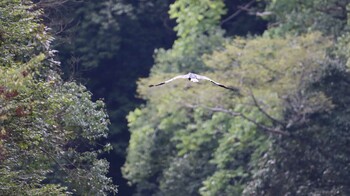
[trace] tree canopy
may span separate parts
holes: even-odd
[[[58,73],[59,62],[55,60],[55,52],[50,45],[53,39],[48,33],[47,29],[41,22],[42,10],[38,9],[30,1],[12,0],[0,1],[1,24],[0,30],[1,34],[0,79],[0,171],[1,175],[0,182],[0,195],[64,195],[68,194],[89,195],[105,195],[109,192],[116,193],[117,189],[106,176],[109,166],[107,160],[97,158],[102,151],[110,149],[108,145],[99,146],[98,140],[107,136],[108,119],[103,101],[91,102],[91,95],[85,87],[72,82],[64,82]]]
[[[222,0],[215,1],[191,2],[178,0],[170,8],[171,16],[176,17],[178,38],[170,50],[158,50],[150,76],[139,81],[138,93],[147,102],[129,114],[128,119],[131,136],[126,163],[123,168],[124,176],[137,187],[137,195],[310,195],[349,195],[347,160],[350,156],[345,144],[350,140],[347,121],[348,81],[347,51],[347,15],[346,8],[349,2],[325,1],[291,2],[287,1],[264,1],[265,11],[257,4],[244,8],[251,12],[266,18],[270,27],[260,36],[225,37],[224,32],[219,26],[221,17],[207,17],[213,12],[218,16],[223,15],[225,8]],[[187,81],[175,81],[157,88],[148,88],[148,84],[153,84],[182,72],[189,71],[199,72],[219,82],[240,89],[240,94],[213,86],[209,83],[192,84]]]

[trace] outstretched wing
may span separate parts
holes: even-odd
[[[196,74],[197,79],[206,80],[207,80],[220,87],[234,91],[235,91],[239,93],[239,89],[234,87],[229,87],[217,82],[213,80],[208,77],[200,75],[198,75]]]
[[[182,75],[176,76],[170,79],[160,83],[153,85],[149,85],[149,87],[159,86],[173,81],[177,79],[184,78],[186,78],[186,80],[189,76],[189,74],[185,74],[187,75]]]

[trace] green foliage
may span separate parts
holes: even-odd
[[[210,161],[217,166],[215,172],[203,182],[203,187],[199,190],[202,195],[240,195],[244,189],[244,185],[251,179],[253,172],[251,169],[254,165],[254,161],[258,159],[266,152],[269,142],[265,136],[256,131],[256,127],[250,126],[248,122],[243,122],[239,119],[236,119],[232,122],[233,126],[229,129],[219,141],[219,145],[215,150],[213,159]]]
[[[269,33],[276,34],[282,34],[294,32],[297,33],[303,33],[315,31],[320,31],[327,35],[336,37],[342,34],[344,30],[348,31],[348,22],[347,20],[348,16],[349,2],[346,0],[321,0],[299,1],[277,0],[266,0],[268,3],[267,10],[272,12],[273,14],[269,19],[271,23],[277,24],[279,28],[273,28]]]
[[[136,1],[128,2],[119,0],[87,1],[78,1],[70,0],[65,2],[61,5],[53,8],[49,6],[45,8],[45,13],[50,21],[45,21],[57,35],[54,44],[56,49],[60,51],[58,55],[62,63],[62,68],[65,73],[64,78],[71,80],[77,80],[85,84],[94,95],[94,99],[103,97],[109,113],[109,117],[111,122],[109,139],[114,147],[115,154],[110,156],[113,161],[117,155],[121,160],[125,155],[125,151],[128,139],[127,124],[125,117],[129,111],[136,107],[140,100],[134,97],[136,86],[135,80],[141,75],[147,75],[153,62],[152,55],[154,48],[170,44],[173,39],[173,33],[170,28],[166,29],[165,25],[171,25],[167,18],[167,10],[169,2],[164,0],[150,1]],[[115,166],[124,161],[116,161]],[[64,20],[62,25],[60,20]],[[67,15],[62,13],[70,13]]]
[[[173,133],[169,131],[169,132],[154,130],[153,127],[160,123],[157,119],[150,120],[154,111],[149,111],[147,107],[141,110],[137,109],[128,116],[129,126],[133,128],[129,148],[130,150],[127,158],[130,164],[124,166],[123,170],[124,176],[131,180],[132,183],[139,183],[138,192],[140,195],[145,194],[153,194],[157,188],[157,184],[152,182],[152,178],[157,178],[158,173],[169,164],[169,155],[171,155],[174,150],[175,146],[171,145],[168,145],[169,138],[171,138]],[[176,121],[172,121],[175,125],[171,124],[167,127],[176,126]],[[145,124],[146,121],[153,124]]]
[[[208,161],[210,154],[205,153],[206,155],[201,154],[201,149],[212,141],[210,132],[206,129],[201,132],[196,132],[195,126],[202,123],[200,116],[204,113],[199,109],[198,118],[193,120],[192,111],[185,108],[178,104],[174,105],[174,96],[176,92],[174,88],[167,96],[163,94],[154,94],[153,99],[148,96],[144,97],[150,100],[146,108],[137,109],[128,116],[129,126],[131,129],[131,137],[128,151],[127,162],[123,168],[124,176],[129,179],[131,183],[137,183],[137,194],[142,195],[155,194],[153,195],[172,194],[196,195],[201,184],[207,174],[198,174],[192,170],[200,170],[203,168],[208,168],[208,173],[212,172],[212,166]],[[222,1],[195,1],[191,2],[181,1],[176,1],[171,7],[170,13],[171,17],[176,18],[178,23],[177,29],[179,38],[171,50],[160,50],[156,52],[156,59],[157,63],[151,72],[176,72],[194,69],[205,69],[202,61],[199,57],[204,53],[210,51],[222,42],[222,32],[215,27],[219,24],[220,15],[212,18],[211,15],[222,14],[224,11]],[[189,129],[193,131],[191,135],[200,140],[193,144],[193,137],[186,137],[186,133]],[[185,20],[187,13],[193,15],[190,20]],[[186,175],[191,171],[185,180],[182,175]],[[167,104],[158,104],[157,100],[162,102]],[[190,32],[185,32],[190,29],[194,30]],[[179,134],[174,133],[179,130]]]
[[[142,101],[134,96],[136,89],[136,81],[138,77],[147,75],[153,62],[152,54],[157,47],[169,47],[175,36],[172,30],[172,24],[167,15],[169,0],[139,1],[106,0],[100,1],[81,1],[69,0],[59,6],[45,7],[46,18],[45,23],[51,27],[57,38],[54,43],[56,49],[60,51],[57,55],[61,61],[66,78],[84,83],[93,94],[93,99],[102,98],[106,104],[110,120],[108,140],[113,148],[113,152],[104,155],[110,162],[109,174],[119,186],[120,194],[127,195],[131,194],[132,188],[127,186],[126,180],[122,178],[120,168],[124,162],[129,138],[126,115]]]
[[[238,38],[226,43],[224,49],[216,51],[209,55],[204,55],[202,59],[210,71],[203,73],[211,78],[218,78],[221,83],[239,88],[241,96],[203,82],[203,84],[190,84],[185,81],[175,81],[159,88],[148,88],[147,86],[170,76],[170,74],[155,74],[151,77],[140,81],[139,91],[142,97],[148,101],[146,106],[131,113],[128,118],[131,131],[131,137],[127,160],[124,170],[125,177],[138,186],[140,194],[151,193],[156,195],[178,193],[186,195],[228,195],[235,194],[240,195],[255,175],[262,158],[266,157],[272,143],[268,136],[281,135],[275,138],[289,138],[291,128],[303,126],[313,114],[328,113],[335,107],[326,92],[319,90],[311,90],[312,85],[321,79],[327,66],[326,50],[331,45],[329,40],[322,37],[319,32],[302,36],[288,36],[281,38],[257,37],[253,38]],[[151,149],[156,149],[156,153],[152,153]],[[163,142],[153,143],[158,140]]]
[[[344,33],[344,34],[338,37],[337,39],[337,43],[333,50],[332,51],[332,56],[337,59],[337,61],[344,63],[346,66],[347,70],[349,70],[350,66],[350,60],[349,56],[350,52],[349,47],[350,49],[350,33]]]
[[[141,80],[139,84],[139,93],[147,101],[147,105],[129,115],[129,125],[132,133],[127,160],[124,170],[125,177],[138,186],[138,194],[150,193],[156,195],[181,193],[183,195],[260,195],[337,194],[348,194],[348,187],[344,185],[349,172],[344,169],[344,175],[336,172],[336,168],[344,168],[349,153],[340,147],[349,142],[345,131],[348,125],[340,119],[347,117],[342,105],[347,103],[342,97],[348,96],[344,89],[347,84],[344,63],[347,58],[346,49],[347,44],[338,44],[330,57],[327,52],[334,46],[330,40],[317,32],[295,36],[287,33],[291,28],[300,33],[316,30],[321,30],[323,34],[330,34],[328,24],[335,22],[328,18],[323,18],[307,31],[302,24],[303,20],[293,20],[282,23],[279,28],[271,29],[266,35],[278,32],[284,37],[273,37],[235,38],[225,44],[223,48],[208,54],[209,50],[192,50],[198,52],[191,56],[191,52],[179,55],[188,48],[178,49],[175,42],[173,49],[157,55],[157,63],[154,67],[150,78]],[[172,76],[164,73],[192,70],[202,71],[212,78],[217,78],[224,84],[240,88],[241,97],[223,90],[204,84],[185,84],[186,81],[176,81],[164,87],[149,89],[148,85]],[[333,30],[341,34],[345,21],[341,21]],[[291,6],[280,10],[284,15],[287,10],[299,5],[290,2]],[[194,67],[192,62],[203,62],[205,66]],[[163,141],[156,145],[152,142],[158,139]],[[270,8],[283,1],[271,3]],[[170,66],[165,63],[170,59],[173,64]],[[340,90],[332,89],[331,85],[336,85]],[[161,152],[157,151],[166,147],[171,148]],[[185,39],[179,35],[178,43]],[[187,62],[181,66],[177,66],[178,62]],[[179,31],[186,37],[189,33]],[[150,149],[157,149],[154,154]],[[348,39],[343,35],[342,40]],[[340,145],[335,144],[339,139]],[[191,21],[195,24],[196,18]],[[334,140],[337,136],[342,137]],[[331,59],[337,57],[342,59]]]
[[[82,86],[72,83],[63,83],[56,71],[58,63],[52,59],[54,51],[50,49],[50,44],[53,39],[47,32],[39,19],[40,11],[35,11],[34,7],[30,1],[22,1],[10,0],[1,2],[1,31],[3,35],[0,46],[3,50],[0,61],[0,147],[0,171],[1,175],[0,184],[0,195],[44,195],[51,194],[55,195],[80,194],[105,195],[109,192],[117,192],[116,188],[106,176],[108,168],[108,162],[98,159],[98,155],[102,152],[97,140],[106,136],[108,121],[103,102],[91,102],[91,94]]]
[[[90,69],[99,66],[101,61],[104,59],[108,59],[112,58],[119,48],[120,44],[119,30],[120,30],[118,18],[117,16],[129,13],[131,9],[131,5],[125,5],[119,0],[115,0],[111,1],[99,1],[96,5],[96,1],[88,1],[84,3],[84,6],[79,6],[77,12],[81,18],[79,28],[76,32],[77,36],[74,36],[74,44],[75,44],[73,53],[78,57],[85,69]],[[93,38],[87,44],[86,39],[87,37]]]
[[[223,42],[223,32],[219,27],[220,18],[225,12],[224,4],[222,0],[218,0],[212,1],[208,0],[200,1],[195,0],[191,1],[185,0],[176,0],[170,7],[169,13],[171,18],[176,19],[177,25],[174,29],[177,31],[178,38],[170,50],[166,50],[162,49],[156,50],[155,65],[151,72],[181,72],[195,70],[206,70],[205,66],[200,58],[202,54],[209,53]]]
[[[169,13],[171,18],[175,18],[177,23],[175,29],[179,38],[176,42],[183,42],[182,38],[183,39],[190,39],[193,37],[216,30],[220,20],[225,11],[225,6],[223,1],[219,0],[211,1],[207,0],[199,1],[193,0],[189,1],[179,0],[173,3],[170,7]]]
[[[35,54],[36,49],[43,47],[47,38],[49,37],[42,35],[43,27],[36,22],[38,21],[37,17],[40,13],[39,11],[31,12],[26,11],[31,7],[29,1],[24,1],[24,3],[20,3],[22,1],[6,0],[0,2],[0,12],[2,13],[0,23],[0,50],[1,48],[0,61],[1,65],[6,66],[10,66],[10,64],[17,60],[26,62],[30,60]]]
[[[349,114],[348,108],[344,106],[348,103],[349,92],[348,88],[349,84],[347,81],[348,73],[338,68],[345,65],[333,64],[325,71],[325,76],[315,85],[315,89],[324,91],[327,96],[332,100],[334,107],[330,112],[323,112],[314,114],[310,116],[307,122],[300,126],[290,128],[290,132],[294,134],[292,138],[273,138],[273,146],[265,157],[259,162],[259,168],[254,176],[254,180],[249,183],[245,190],[245,195],[258,195],[262,194],[267,195],[305,195],[309,194],[314,195],[345,195],[349,194],[350,188],[347,183],[349,176],[349,170],[346,165],[350,155],[348,150],[345,146],[349,142],[348,123],[347,119]]]
[[[120,29],[120,19],[122,15],[130,15],[132,10],[132,6],[124,3],[119,0],[105,0],[96,2],[91,0],[80,2],[69,0],[62,3],[58,8],[53,4],[54,8],[44,7],[48,19],[47,24],[51,26],[53,32],[59,34],[55,43],[58,49],[67,54],[61,55],[67,74],[79,74],[79,71],[86,71],[100,66],[102,61],[114,57],[119,50],[121,44]],[[69,14],[63,16],[62,12]]]
[[[153,73],[165,72],[170,73],[177,73],[188,72],[192,70],[204,71],[208,69],[200,57],[205,53],[209,53],[215,48],[220,46],[224,40],[222,30],[219,30],[209,35],[200,35],[193,39],[188,43],[182,43],[178,42],[178,44],[173,46],[173,49],[169,50],[161,49],[157,49],[155,52],[156,60],[155,58],[156,63],[151,71]]]

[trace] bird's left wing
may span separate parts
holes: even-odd
[[[189,77],[187,73],[186,75],[182,75],[176,76],[170,79],[160,83],[153,85],[149,85],[149,87],[159,86],[173,81],[177,79],[184,78],[188,78]]]

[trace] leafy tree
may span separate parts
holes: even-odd
[[[348,7],[349,1],[345,0],[337,1],[339,0],[332,0],[328,1],[324,0],[297,1],[279,0],[277,1],[273,0],[267,0],[267,11],[272,12],[272,14],[269,18],[270,24],[273,24],[273,26],[279,26],[268,33],[275,33],[279,34],[295,32],[293,33],[304,33],[314,31],[318,31],[322,32],[327,35],[337,37],[349,29],[347,20],[348,16]]]
[[[346,184],[348,173],[346,164],[349,154],[345,147],[348,142],[347,109],[347,86],[348,38],[346,32],[346,17],[339,17],[347,6],[347,2],[323,1],[300,2],[268,1],[267,10],[272,12],[270,22],[278,22],[278,28],[272,28],[261,37],[229,39],[225,44],[222,39],[207,50],[202,50],[190,41],[187,49],[186,38],[206,35],[206,31],[180,36],[171,50],[158,52],[155,65],[149,78],[141,80],[139,84],[139,93],[148,103],[131,113],[128,118],[131,135],[127,161],[124,167],[124,175],[132,183],[136,184],[140,195],[147,194],[159,195],[180,193],[186,195],[305,195],[309,194],[322,195],[349,194],[349,188]],[[150,89],[146,87],[171,76],[173,72],[192,70],[199,70],[214,78],[219,78],[222,83],[234,86],[240,89],[240,95],[205,85],[193,85],[178,81],[169,84],[165,87]],[[197,3],[177,8],[181,17],[181,8],[191,9]],[[337,38],[337,43],[325,35]],[[200,13],[195,9],[191,16]],[[198,19],[194,16],[189,22]],[[342,167],[343,172],[337,172]],[[335,12],[328,13],[335,8]],[[219,49],[214,47],[222,45]]]
[[[278,138],[272,138],[273,146],[261,161],[254,180],[247,186],[245,191],[246,195],[257,194],[271,195],[280,194],[312,194],[329,195],[348,194],[350,189],[344,182],[348,180],[348,171],[344,164],[349,156],[348,150],[344,149],[343,145],[348,142],[349,138],[347,131],[347,123],[342,119],[347,118],[347,108],[343,105],[347,103],[348,90],[347,73],[345,70],[345,65],[336,61],[325,61],[322,68],[323,76],[318,80],[311,82],[309,87],[304,91],[310,93],[323,92],[331,104],[326,111],[313,111],[303,116],[299,115],[299,119],[293,123],[289,124],[289,131],[292,137]],[[296,104],[302,100],[290,99],[285,112],[285,117],[293,119],[291,115],[296,113]],[[319,104],[319,108],[323,107],[327,104]],[[336,172],[341,168],[343,172]]]
[[[222,43],[223,39],[223,32],[219,26],[220,18],[225,12],[225,5],[222,0],[208,1],[190,1],[178,0],[171,5],[169,11],[170,17],[176,20],[177,24],[174,29],[176,30],[178,38],[174,43],[172,49],[166,50],[162,49],[156,50],[155,65],[151,72],[184,72],[194,70],[200,71],[206,69],[200,57],[203,54],[211,51]]]
[[[181,193],[186,194],[196,194],[204,175],[199,179],[195,172],[187,179],[196,185],[187,184],[188,188],[183,187],[182,178],[177,178],[176,185],[163,176],[173,176],[178,172],[186,173],[192,169],[196,168],[200,169],[198,165],[194,163],[187,164],[188,161],[179,157],[183,161],[181,165],[171,164],[175,160],[179,160],[176,155],[176,143],[169,145],[169,141],[174,134],[173,130],[181,129],[186,130],[186,123],[191,117],[186,109],[179,108],[177,113],[170,113],[166,105],[158,107],[155,101],[149,109],[145,108],[140,110],[135,110],[135,113],[129,115],[128,119],[131,127],[134,126],[130,143],[127,163],[123,169],[125,177],[137,184],[137,194],[170,194],[168,190],[174,190],[174,187],[182,187]],[[172,18],[176,18],[178,25],[176,28],[179,38],[174,44],[173,49],[169,50],[159,50],[156,55],[157,64],[152,70],[152,72],[174,72],[184,71],[196,68],[203,69],[201,59],[197,57],[206,51],[210,51],[221,43],[223,39],[222,35],[222,31],[215,29],[219,23],[220,16],[214,15],[224,13],[224,5],[222,1],[195,1],[191,2],[181,1],[177,1],[171,5],[170,14]],[[200,166],[211,168],[207,161],[208,156],[201,156],[199,150],[188,156],[189,160],[197,160]],[[150,125],[143,126],[144,122],[140,121],[139,113],[142,113],[142,119],[153,116],[160,117],[161,121],[154,119]],[[190,9],[192,15],[190,21],[185,20],[187,14]],[[194,32],[186,32],[190,26]],[[142,150],[145,153],[141,155],[138,149]],[[182,167],[186,164],[186,169],[182,170]],[[154,139],[149,140],[151,134]],[[170,108],[177,110],[175,106]],[[160,108],[161,112],[157,112]],[[164,156],[156,156],[162,154]]]
[[[49,45],[53,39],[48,33],[45,26],[40,23],[41,10],[36,10],[31,1],[8,0],[0,2],[1,22],[0,30],[1,34],[0,47],[2,52],[0,58],[0,118],[1,122],[0,149],[1,195],[45,195],[50,194],[63,195],[72,193],[82,195],[86,194],[105,195],[109,192],[117,192],[116,187],[111,183],[111,179],[105,176],[108,169],[108,162],[97,157],[103,150],[96,141],[101,138],[107,136],[108,119],[104,109],[104,103],[101,101],[91,102],[91,95],[84,87],[71,82],[63,83],[58,73],[58,62],[54,60],[54,52]],[[110,147],[105,146],[105,151]]]
[[[271,5],[276,15],[279,27],[268,32],[269,34],[277,32],[287,33],[292,32],[302,32],[319,30],[325,35],[335,38],[332,47],[327,49],[326,58],[319,61],[321,75],[315,79],[310,80],[296,98],[286,100],[287,104],[283,113],[285,119],[289,119],[287,127],[292,137],[271,138],[273,148],[269,149],[265,157],[261,159],[253,181],[248,184],[244,191],[245,195],[325,195],[348,195],[350,188],[343,182],[348,181],[348,170],[344,164],[349,156],[349,152],[342,147],[350,140],[347,131],[347,124],[343,120],[347,118],[348,112],[344,106],[347,102],[348,92],[347,88],[349,84],[347,80],[348,71],[348,54],[346,54],[348,42],[347,11],[348,1],[312,1],[299,3],[283,1],[274,1]],[[313,100],[313,109],[306,109],[302,103],[308,95],[316,93],[322,93],[328,101],[323,104]],[[314,109],[325,107],[325,111],[318,111]],[[308,76],[313,79],[314,74]],[[314,105],[316,102],[320,106]]]
[[[326,50],[331,43],[317,33],[299,37],[272,38],[262,37],[246,41],[237,39],[228,45],[225,50],[216,52],[210,57],[208,63],[212,65],[219,65],[217,69],[226,70],[225,75],[231,73],[231,82],[237,81],[236,86],[240,85],[243,96],[233,109],[211,108],[212,110],[227,113],[235,117],[241,117],[247,124],[242,124],[242,120],[236,121],[239,135],[245,133],[251,135],[256,131],[263,131],[274,133],[266,141],[266,137],[257,135],[253,137],[233,139],[236,134],[230,132],[220,143],[214,162],[218,167],[217,172],[204,182],[204,186],[201,190],[203,195],[215,195],[235,193],[239,194],[252,187],[246,185],[257,173],[265,171],[265,169],[257,170],[257,165],[260,165],[263,158],[270,164],[272,160],[265,157],[276,148],[274,139],[280,139],[287,143],[292,138],[296,137],[292,129],[297,129],[304,126],[311,116],[320,113],[328,113],[334,107],[326,93],[310,87],[322,78],[323,72],[327,65]],[[267,192],[244,192],[248,195],[252,194],[263,195]],[[293,164],[297,157],[285,156]],[[237,159],[246,153],[248,157]],[[253,124],[255,126],[248,130],[249,124]],[[285,194],[276,192],[267,195]],[[278,185],[269,188],[279,188]],[[245,114],[248,110],[252,114]],[[235,170],[231,167],[237,166]],[[290,144],[296,147],[295,143]],[[276,176],[277,181],[281,180]]]
[[[327,112],[320,112],[312,113],[302,125],[298,126],[291,126],[290,131],[294,137],[282,138],[273,138],[273,148],[270,149],[268,154],[259,163],[260,167],[255,176],[253,181],[249,183],[245,190],[246,195],[256,194],[271,195],[285,195],[290,194],[305,195],[309,194],[318,195],[345,195],[349,194],[350,189],[347,184],[349,171],[347,167],[345,166],[349,156],[349,151],[343,147],[349,142],[348,123],[344,120],[348,118],[348,109],[343,105],[348,103],[348,90],[347,73],[343,70],[339,70],[339,64],[335,64],[328,68],[325,76],[317,83],[313,87],[318,91],[323,91],[332,102],[333,108]],[[292,108],[288,108],[287,113],[291,113]]]
[[[215,78],[220,78],[220,82],[240,88],[241,96],[207,84],[186,86],[184,82],[172,83],[161,89],[148,89],[147,85],[163,79],[163,77],[155,76],[141,82],[140,92],[148,102],[146,107],[130,114],[129,119],[132,135],[129,148],[128,161],[124,168],[126,176],[132,182],[160,194],[169,194],[181,192],[185,194],[220,195],[241,194],[246,185],[252,178],[258,162],[268,152],[271,141],[266,138],[276,136],[284,138],[290,137],[289,127],[303,126],[303,119],[314,113],[322,113],[331,109],[332,105],[324,92],[314,92],[302,93],[310,84],[320,78],[323,70],[319,63],[325,60],[325,52],[330,43],[319,34],[311,34],[306,36],[296,37],[291,36],[279,39],[264,37],[249,39],[237,38],[226,44],[224,49],[202,57],[213,72],[206,74]],[[161,144],[171,149],[153,154],[151,149],[162,149],[166,147],[156,146],[150,141],[162,140]],[[302,105],[303,109],[284,117],[284,113],[289,104],[298,109]],[[144,124],[147,118],[149,123]],[[190,171],[196,171],[192,175]]]

